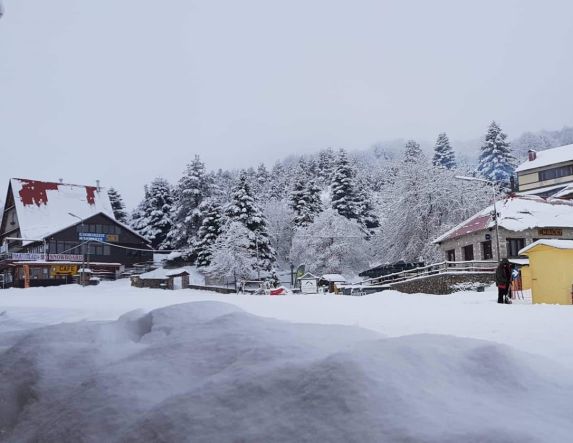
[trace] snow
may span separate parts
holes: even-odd
[[[573,249],[573,240],[544,239],[536,241],[520,251],[519,252],[520,255],[525,254],[529,251],[538,246],[543,245],[559,249]]]
[[[288,295],[280,297],[215,294],[197,291],[165,291],[131,288],[125,280],[83,288],[76,286],[0,291],[0,430],[4,441],[167,441],[415,441],[438,442],[481,441],[568,441],[573,428],[571,412],[573,356],[567,339],[573,331],[572,307],[527,304],[497,305],[494,287],[484,293],[464,292],[454,296],[406,295],[392,291],[361,297],[322,295]]]
[[[42,239],[49,235],[79,223],[78,219],[70,215],[70,212],[81,219],[85,219],[102,212],[115,220],[107,190],[103,188],[97,189],[93,188],[93,201],[88,203],[88,191],[86,186],[57,183],[54,190],[46,189],[46,202],[25,204],[19,193],[29,182],[28,180],[12,178],[10,182],[14,195],[15,204],[22,237],[29,239]],[[23,242],[26,244],[31,242]]]
[[[539,227],[555,227],[560,228],[573,227],[573,202],[551,198],[545,199],[535,196],[526,196],[520,195],[497,202],[498,221],[499,227],[516,232]],[[493,210],[493,205],[486,208],[440,236],[433,243],[437,243],[462,236],[470,233],[492,228],[494,227],[494,222],[491,217]]]
[[[323,280],[331,282],[346,282],[347,279],[343,276],[339,274],[325,274],[320,278]]]
[[[516,168],[516,172],[521,172],[543,167],[564,162],[573,161],[573,144],[566,145],[541,151],[536,153],[537,156],[535,160],[531,161],[527,161],[523,163]]]

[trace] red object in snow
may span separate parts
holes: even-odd
[[[278,289],[273,289],[270,291],[270,295],[273,296],[280,295],[284,295],[286,294],[286,290],[283,288],[276,288]]]

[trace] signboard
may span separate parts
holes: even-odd
[[[92,233],[82,232],[84,233],[79,233],[79,241],[86,241],[107,242],[119,242],[119,236],[115,234]]]
[[[77,273],[78,267],[77,265],[57,265],[51,267],[51,274],[52,276],[73,275]]]
[[[314,294],[318,293],[318,290],[317,279],[313,278],[311,279],[302,279],[300,280],[301,284],[301,292],[307,294]]]
[[[11,259],[17,261],[38,261],[45,260],[45,254],[41,253],[11,253]],[[71,254],[48,254],[48,260],[53,261],[83,261],[83,255]]]
[[[540,228],[538,231],[539,235],[548,236],[559,236],[559,237],[563,235],[562,229],[560,228]]]

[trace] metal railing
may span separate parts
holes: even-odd
[[[486,273],[494,273],[497,266],[497,262],[491,261],[446,261],[382,276],[363,281],[361,284],[366,286],[381,285],[403,282],[414,279],[448,273],[461,273],[465,274]]]

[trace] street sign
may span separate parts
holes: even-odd
[[[45,254],[41,253],[11,253],[11,260],[18,261],[41,261],[46,259]],[[79,254],[48,254],[48,261],[83,261],[83,255]]]

